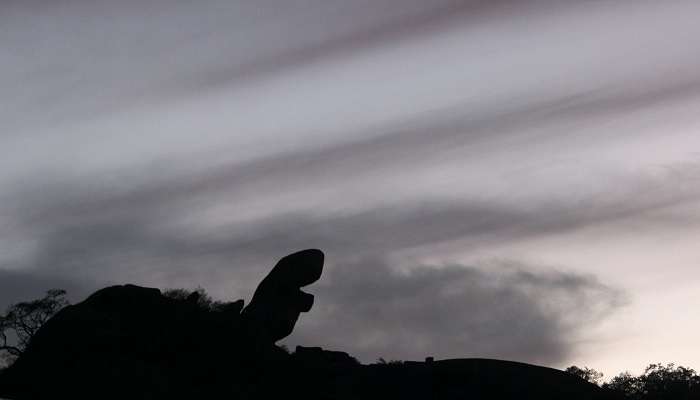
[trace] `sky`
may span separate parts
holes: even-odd
[[[562,368],[574,364],[599,369],[609,377],[626,370],[638,373],[651,362],[671,362],[700,369],[699,317],[700,161],[700,3],[693,0],[533,1],[381,0],[190,1],[156,0],[2,0],[0,10],[0,307],[39,296],[51,287],[65,288],[74,302],[105,285],[131,283],[162,288],[201,287],[220,300],[250,299],[255,287],[280,257],[303,248],[321,248],[326,254],[324,276],[307,290],[317,296],[313,310],[302,316],[285,345],[315,345],[348,352],[361,360],[481,357],[508,359]]]

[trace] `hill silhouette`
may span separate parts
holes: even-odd
[[[274,344],[291,333],[300,314],[312,308],[314,297],[300,289],[320,279],[325,255],[320,250],[310,249],[291,254],[281,259],[259,285],[249,305],[245,307],[243,300],[226,303],[203,302],[199,291],[180,296],[165,295],[158,289],[129,285],[112,286],[99,290],[80,303],[65,307],[43,325],[14,364],[0,375],[0,397],[14,399],[72,398],[143,399],[184,399],[218,397],[237,399],[286,398],[319,399],[465,399],[618,399],[615,394],[563,371],[515,362],[483,359],[459,359],[418,362],[394,362],[363,365],[346,353],[313,347],[298,347],[293,354]]]

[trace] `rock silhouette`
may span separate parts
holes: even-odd
[[[22,356],[0,376],[0,397],[19,400],[57,398],[84,399],[182,399],[205,398],[256,399],[279,398],[330,399],[425,399],[615,399],[612,394],[563,371],[506,361],[473,359],[362,365],[346,353],[324,350],[318,347],[299,347],[290,355],[274,343],[291,333],[301,313],[309,311],[313,304],[313,296],[299,289],[318,280],[322,273],[324,254],[312,248],[283,257],[259,285],[249,305],[243,309],[243,299],[210,309],[199,305],[196,293],[182,300],[166,297],[158,289],[129,285],[113,286],[99,290],[80,303],[64,308],[39,330]]]
[[[243,318],[247,326],[255,330],[256,337],[268,344],[272,344],[292,333],[294,327],[301,312],[307,312],[311,309],[314,299],[313,295],[304,292],[299,289],[315,282],[321,277],[324,259],[324,254],[319,250],[312,249],[294,253],[282,258],[258,286],[249,305],[243,310]]]

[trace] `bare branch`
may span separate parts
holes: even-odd
[[[22,354],[29,344],[34,336],[43,325],[47,321],[61,309],[70,303],[64,298],[66,292],[62,290],[53,289],[48,291],[45,297],[40,299],[17,303],[9,307],[5,315],[0,315],[0,352],[3,351],[13,356],[18,356]],[[14,343],[10,344],[8,333],[13,340]]]

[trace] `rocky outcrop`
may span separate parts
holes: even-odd
[[[301,312],[309,311],[313,303],[313,296],[298,289],[320,279],[323,263],[323,253],[318,250],[304,250],[282,258],[262,282],[255,293],[253,300],[243,313],[243,300],[222,304],[213,309],[201,307],[196,291],[184,300],[165,297],[158,289],[129,285],[112,286],[99,290],[80,303],[63,309],[38,331],[24,355],[0,376],[0,397],[27,399],[54,397],[87,398],[177,398],[191,396],[195,399],[208,392],[219,393],[222,388],[243,393],[250,391],[248,383],[255,384],[256,376],[283,364],[288,355],[273,343],[292,332]]]
[[[202,398],[253,399],[425,399],[536,399],[601,400],[614,398],[596,386],[561,371],[524,364],[492,360],[452,360],[362,365],[346,353],[313,347],[299,347],[291,355],[274,344],[291,333],[301,313],[311,310],[314,297],[300,289],[320,279],[325,255],[320,250],[306,250],[283,257],[259,285],[249,305],[243,309],[243,300],[205,308],[196,294],[177,299],[165,296],[157,289],[128,285],[114,286],[97,291],[81,303],[64,308],[40,329],[25,352],[13,366],[0,375],[0,398],[19,399],[198,399]]]

